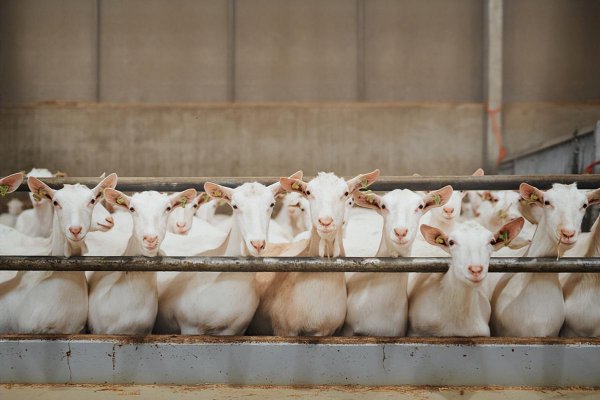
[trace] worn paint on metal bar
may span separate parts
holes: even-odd
[[[391,385],[476,386],[541,386],[558,387],[577,386],[596,387],[600,385],[600,341],[596,339],[558,339],[449,338],[431,339],[405,338],[384,339],[372,338],[285,338],[165,336],[127,337],[74,335],[61,337],[9,336],[0,337],[0,383],[37,383],[186,384],[285,385],[358,385],[381,386]]]
[[[253,272],[416,272],[447,272],[449,258],[399,258],[383,257],[379,258],[359,257],[337,258],[333,259],[306,257],[275,258],[271,257],[260,258],[212,257],[105,257],[101,256],[87,257],[17,256],[1,256],[0,261],[0,270],[57,271],[206,271]],[[557,259],[552,257],[542,258],[522,257],[524,258],[491,258],[489,268],[491,272],[600,272],[600,258],[567,258]]]
[[[368,188],[377,191],[389,191],[400,188],[414,190],[434,190],[450,184],[456,190],[516,190],[523,181],[542,189],[549,189],[555,183],[570,184],[576,181],[580,189],[595,189],[600,187],[600,174],[587,175],[503,175],[473,176],[443,176],[421,177],[410,176],[382,177]],[[229,187],[236,187],[244,183],[257,181],[266,185],[279,181],[279,177],[163,177],[159,178],[151,177],[119,177],[118,190],[129,192],[149,190],[172,192],[193,188],[203,190],[204,183],[208,181]],[[71,184],[80,183],[87,186],[94,186],[99,183],[101,179],[96,177],[70,177],[66,178],[39,178],[54,189],[61,188],[63,184]],[[26,183],[19,186],[18,191],[30,191]],[[306,182],[312,177],[305,177]]]

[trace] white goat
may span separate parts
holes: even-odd
[[[347,313],[342,332],[344,336],[358,335],[365,336],[404,336],[406,332],[408,307],[407,292],[408,273],[355,273],[346,275],[347,285]],[[357,205],[375,210],[384,218],[384,226],[376,257],[410,257],[413,243],[418,231],[421,217],[435,207],[443,206],[452,195],[452,186],[447,186],[439,190],[425,194],[416,193],[410,190],[395,190],[382,196],[367,192],[354,192],[354,199]]]
[[[20,271],[11,279],[0,284],[0,332],[33,333],[77,333],[82,331],[86,323],[88,308],[88,295],[86,279],[84,272],[34,271]],[[67,256],[84,255],[87,250],[84,239],[90,228],[93,209],[100,199],[103,189],[116,186],[117,178],[115,173],[102,180],[93,190],[81,185],[65,185],[61,190],[54,190],[34,177],[28,177],[28,184],[31,192],[50,201],[55,210],[50,246],[42,255]]]
[[[286,238],[290,241],[299,234],[312,228],[309,211],[309,205],[308,200],[299,194],[294,192],[286,194],[283,198],[281,208],[278,214],[273,220],[277,222],[284,230]]]
[[[160,285],[159,310],[155,330],[160,333],[235,335],[244,334],[256,310],[259,300],[255,280],[255,273],[208,272],[204,273],[180,273]],[[204,187],[207,194],[216,200],[225,200],[233,209],[232,226],[226,241],[212,254],[236,257],[243,256],[261,257],[266,247],[271,214],[275,204],[275,197],[283,191],[279,182],[267,187],[259,183],[247,183],[233,189],[207,182]],[[300,171],[292,176],[302,177],[302,172]]]
[[[91,333],[102,334],[150,334],[154,325],[158,307],[157,281],[155,272],[104,272],[96,271],[89,276],[89,303],[88,326]],[[133,231],[123,256],[142,256],[153,257],[161,255],[160,246],[167,232],[167,220],[172,210],[193,201],[197,191],[193,189],[168,195],[152,191],[137,193],[130,197],[115,189],[105,189],[105,200],[114,206],[130,212],[133,220]]]
[[[264,334],[274,333],[279,336],[295,336],[299,335],[318,336],[330,336],[343,325],[346,313],[346,286],[344,272],[310,273],[285,272],[273,274],[257,274],[261,296],[261,302],[249,330],[253,333]],[[345,255],[342,239],[346,203],[356,190],[368,186],[379,177],[379,169],[370,173],[359,175],[347,182],[332,173],[319,173],[317,177],[307,183],[299,179],[281,178],[280,182],[285,190],[298,193],[307,198],[309,202],[312,225],[311,236],[307,246],[301,254],[305,256],[336,257]]]
[[[411,280],[409,290],[409,323],[408,332],[409,336],[490,336],[489,322],[491,310],[489,299],[483,287],[483,281],[487,275],[490,257],[493,251],[504,246],[517,236],[525,221],[521,217],[506,224],[494,234],[473,220],[457,224],[449,234],[437,228],[421,225],[421,231],[427,242],[442,249],[451,256],[448,272],[444,274],[438,273],[426,273],[418,274]]]
[[[15,227],[18,231],[30,236],[37,237],[49,237],[52,233],[54,209],[51,202],[46,198],[33,193],[29,194],[33,209],[29,209],[22,212],[17,219]],[[48,169],[41,169],[33,168],[27,175],[29,177],[48,178],[55,177]]]
[[[190,202],[181,207],[176,208],[170,213],[168,221],[168,232],[184,235],[190,232],[194,224],[194,217],[201,206],[209,201],[210,197],[205,193],[201,192]]]
[[[493,311],[490,323],[494,336],[557,336],[565,319],[565,308],[562,290],[557,273],[518,273],[516,274],[504,274],[495,287],[492,298]],[[591,202],[596,202],[597,192],[590,192],[587,197],[577,190],[576,184],[568,185],[555,184],[548,191],[542,191],[523,182],[520,187],[520,194],[531,206],[543,208],[541,217],[526,256],[531,257],[558,257],[577,242],[585,210]]]
[[[23,202],[20,200],[15,198],[10,200],[7,204],[8,212],[0,215],[0,224],[2,224],[10,227],[14,227],[19,214],[23,211]]]

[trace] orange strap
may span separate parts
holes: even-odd
[[[506,156],[507,152],[504,146],[503,139],[500,130],[499,124],[497,118],[498,113],[502,111],[501,105],[494,109],[490,109],[486,103],[486,111],[490,120],[492,124],[492,131],[494,135],[498,149],[497,165],[499,165]]]

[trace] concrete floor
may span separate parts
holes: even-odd
[[[232,386],[212,385],[200,386],[106,385],[0,385],[0,400],[25,399],[31,400],[40,399],[56,400],[87,399],[146,399],[171,398],[200,400],[209,399],[241,399],[254,398],[267,400],[272,399],[297,399],[301,398],[322,399],[401,399],[438,400],[467,399],[471,400],[520,399],[528,400],[557,399],[600,399],[600,390],[576,388],[570,389],[515,388],[437,387],[412,387],[402,386],[394,387],[330,386],[303,387],[251,386]]]

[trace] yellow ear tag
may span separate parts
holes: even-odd
[[[210,201],[210,197],[207,193],[203,193],[202,197],[201,198],[202,201],[205,202],[206,202]]]
[[[124,198],[123,197],[119,197],[116,199],[116,203],[120,205],[125,205],[126,203]]]
[[[498,218],[503,219],[504,219],[507,217],[507,213],[506,210],[499,210],[497,213]]]
[[[298,182],[294,182],[291,187],[294,190],[299,190],[300,188],[300,186]]]
[[[40,195],[36,193],[32,193],[32,195],[34,199],[36,202],[40,202],[42,199]]]
[[[529,198],[527,202],[528,206],[529,205],[536,203],[538,199],[538,196],[534,193],[532,193]]]
[[[436,243],[441,244],[445,244],[445,241],[443,237],[442,236],[438,236],[435,240]]]
[[[220,197],[218,198],[222,197],[223,194],[222,191],[218,190],[216,190],[213,192],[213,196],[216,197]]]
[[[432,198],[436,205],[440,205],[441,201],[441,196],[439,194],[436,194],[432,195]]]
[[[0,185],[0,196],[3,197],[8,193],[9,187],[8,185]]]
[[[188,201],[187,197],[184,197],[180,199],[180,202],[179,202],[182,208],[185,208]]]
[[[364,177],[361,181],[361,185],[364,189],[365,188],[368,186],[368,180],[365,178]]]

